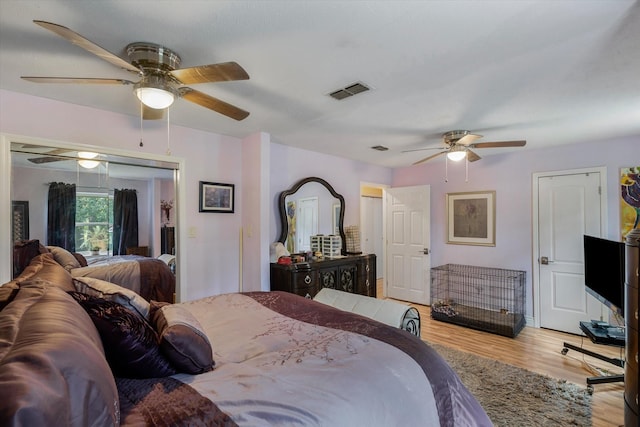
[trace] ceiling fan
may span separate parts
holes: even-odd
[[[162,119],[164,110],[171,105],[176,97],[183,98],[189,101],[239,121],[249,116],[248,112],[209,95],[186,86],[192,84],[226,81],[247,80],[249,76],[243,68],[235,62],[229,62],[184,68],[179,68],[181,60],[177,53],[163,46],[152,43],[140,42],[131,43],[126,48],[129,62],[106,50],[64,26],[34,19],[36,24],[57,34],[65,39],[116,66],[139,76],[140,80],[136,82],[123,79],[99,78],[47,77],[21,76],[22,79],[37,83],[111,84],[133,85],[134,92],[142,103],[143,119]]]
[[[482,135],[474,134],[467,130],[456,130],[445,132],[442,136],[445,147],[437,147],[408,150],[402,152],[409,152],[436,149],[442,151],[422,159],[414,163],[414,165],[422,163],[446,153],[448,159],[456,161],[462,160],[466,157],[468,161],[473,162],[482,158],[470,149],[473,148],[475,149],[482,148],[521,147],[526,145],[526,140],[501,141],[497,142],[483,142],[475,143],[474,141],[482,137]]]

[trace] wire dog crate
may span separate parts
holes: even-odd
[[[505,336],[514,337],[521,331],[525,324],[525,272],[523,271],[454,264],[445,264],[431,269],[431,318],[438,320],[448,322]]]

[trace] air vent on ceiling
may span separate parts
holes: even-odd
[[[388,149],[389,148],[381,145],[375,145],[377,146],[372,146],[371,148],[378,151],[387,151]]]
[[[329,94],[333,98],[337,100],[341,100],[363,92],[370,90],[370,88],[364,84],[360,82],[355,83],[350,85],[344,88],[339,89]]]

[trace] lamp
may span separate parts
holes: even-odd
[[[459,161],[465,158],[467,154],[466,152],[466,148],[464,147],[459,146],[455,145],[451,149],[447,154],[447,158],[450,160],[455,161]]]
[[[135,84],[134,91],[139,100],[148,107],[155,109],[165,109],[173,104],[175,97],[175,88],[162,76],[149,75],[144,77],[141,81]]]
[[[90,152],[84,152],[80,151],[82,152],[78,152],[78,157],[82,159],[77,162],[82,167],[88,169],[92,169],[98,166],[100,162],[95,160],[91,160],[98,156],[98,153]]]

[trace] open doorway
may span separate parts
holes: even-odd
[[[361,183],[360,188],[360,212],[361,234],[361,249],[363,253],[371,253],[376,254],[376,269],[378,283],[384,278],[384,251],[383,230],[384,226],[383,221],[383,189],[389,187],[389,185],[369,183]]]

